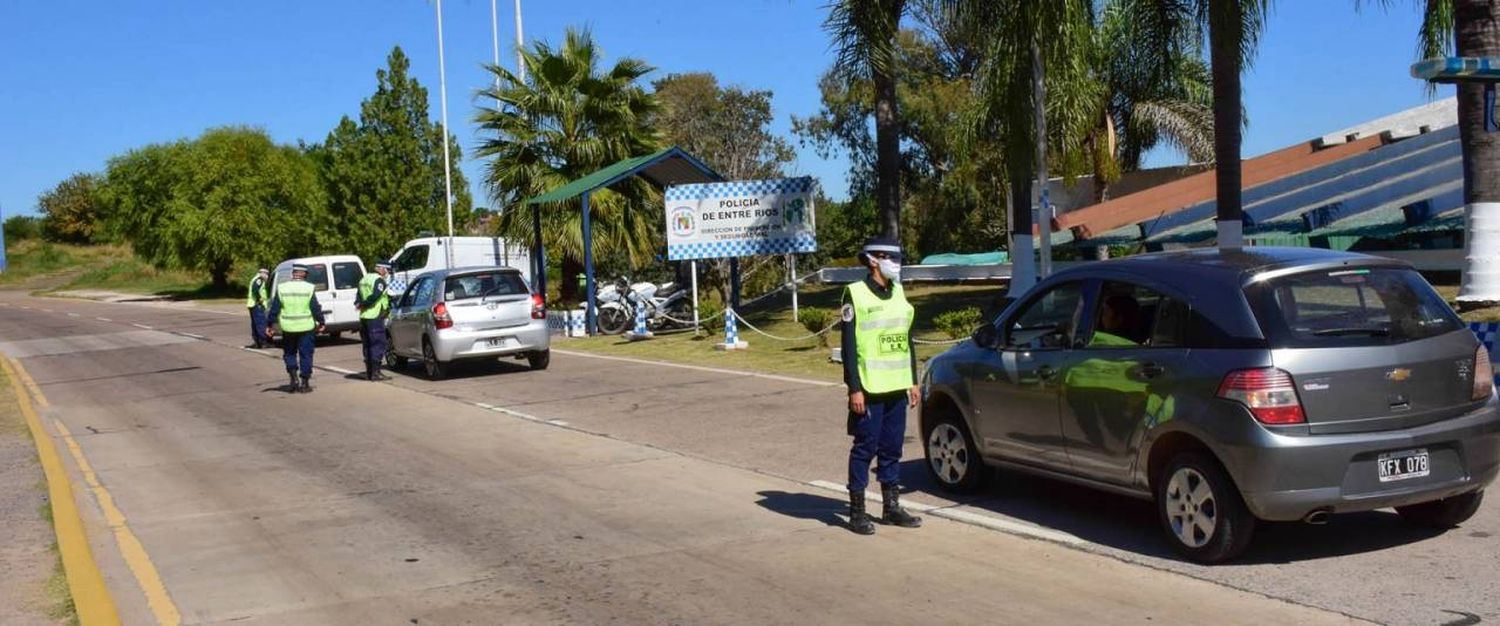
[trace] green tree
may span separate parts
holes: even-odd
[[[883,236],[899,240],[901,220],[901,153],[899,132],[900,102],[897,83],[900,73],[897,50],[897,39],[902,19],[907,9],[907,0],[836,0],[830,4],[830,14],[824,27],[832,34],[837,55],[835,69],[848,79],[868,79],[871,85],[875,129],[874,172],[874,195],[881,222]]]
[[[38,197],[38,207],[42,214],[42,233],[47,240],[72,243],[88,243],[100,240],[104,233],[98,227],[101,220],[98,192],[101,183],[100,176],[78,172]]]
[[[442,124],[429,119],[427,90],[409,74],[410,61],[398,46],[388,56],[386,69],[376,70],[377,90],[362,102],[358,122],[345,116],[323,142],[308,149],[318,163],[327,190],[330,220],[324,225],[336,234],[337,246],[366,258],[386,258],[420,231],[447,233]],[[463,157],[456,138],[449,136],[455,233],[462,233],[471,218],[472,199],[459,166]]]
[[[4,243],[8,246],[20,241],[41,237],[41,219],[34,216],[14,215],[5,219],[3,225],[3,233]]]
[[[262,130],[228,126],[207,131],[196,140],[150,145],[110,160],[101,196],[113,232],[119,232],[139,256],[159,267],[206,271],[217,289],[225,289],[234,264],[269,264],[288,257],[322,252],[327,239],[326,199],[315,165],[296,147],[276,145]]]
[[[486,66],[500,83],[481,92],[475,120],[484,138],[476,154],[486,160],[484,178],[499,214],[499,232],[505,237],[532,242],[532,209],[525,201],[625,158],[644,155],[659,149],[660,137],[650,123],[658,108],[656,98],[642,86],[642,79],[654,69],[641,60],[626,57],[603,69],[603,54],[588,31],[569,28],[559,49],[540,41],[521,54],[528,73],[525,81],[501,66]],[[591,195],[590,213],[596,255],[621,257],[636,267],[653,258],[662,241],[662,222],[659,193],[637,177]],[[543,240],[549,256],[561,258],[563,300],[578,301],[577,286],[572,277],[583,271],[582,211],[578,198],[540,208]]]
[[[1493,270],[1500,262],[1500,256],[1491,251],[1500,249],[1500,236],[1491,229],[1471,227],[1476,224],[1493,223],[1500,215],[1500,137],[1486,130],[1485,89],[1482,84],[1470,83],[1457,85],[1457,112],[1462,152],[1466,222],[1470,227],[1466,231],[1468,253],[1457,300],[1462,308],[1485,306],[1500,302],[1500,273]],[[1462,57],[1500,57],[1500,3],[1483,0],[1419,0],[1423,18],[1418,34],[1418,56],[1425,59],[1456,55]],[[1396,0],[1374,0],[1378,5],[1389,7]]]

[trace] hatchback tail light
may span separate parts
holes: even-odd
[[[447,329],[453,327],[453,321],[449,314],[445,303],[438,303],[433,307],[432,311],[434,323],[436,329]]]
[[[537,320],[541,320],[546,318],[545,302],[541,294],[535,293],[531,295],[531,318]]]
[[[1474,373],[1472,400],[1478,400],[1488,399],[1494,391],[1494,372],[1488,350],[1481,344],[1476,350],[1475,361],[1473,369]]]
[[[1296,391],[1292,378],[1286,371],[1274,368],[1261,368],[1234,371],[1228,374],[1221,383],[1217,395],[1222,398],[1239,402],[1247,407],[1258,421],[1271,425],[1300,424],[1307,420]]]

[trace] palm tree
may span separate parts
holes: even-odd
[[[830,6],[830,14],[824,26],[833,36],[837,55],[835,69],[849,77],[858,78],[868,77],[873,86],[876,148],[875,172],[876,178],[875,200],[882,227],[882,236],[899,240],[901,197],[901,161],[899,131],[899,103],[897,95],[897,48],[896,41],[907,0],[835,0]]]
[[[483,171],[494,205],[499,210],[498,230],[504,237],[532,241],[532,216],[524,201],[619,161],[658,150],[660,140],[649,121],[658,104],[640,81],[655,68],[633,57],[619,60],[605,72],[600,69],[602,54],[588,30],[569,29],[559,50],[542,41],[521,52],[527,78],[523,80],[499,65],[486,66],[498,80],[498,85],[481,91],[475,120],[484,138],[476,154],[490,160]],[[660,237],[660,213],[656,207],[657,191],[636,177],[607,190],[599,190],[591,196],[590,209],[594,245],[600,256],[623,258],[638,266],[650,260]],[[562,299],[577,301],[577,284],[571,278],[583,270],[582,211],[577,198],[566,202],[542,208],[542,239],[549,252],[562,255]]]
[[[1465,213],[1466,217],[1465,264],[1457,300],[1461,308],[1488,306],[1500,301],[1500,232],[1489,226],[1500,219],[1500,137],[1486,130],[1485,86],[1477,83],[1460,83],[1457,87],[1457,110],[1463,159]],[[1424,58],[1444,57],[1454,53],[1460,57],[1500,57],[1500,4],[1484,0],[1422,0],[1423,19],[1418,35],[1419,57]],[[1383,7],[1392,4],[1391,0],[1377,0]]]

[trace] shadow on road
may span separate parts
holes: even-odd
[[[460,361],[448,364],[443,380],[462,380],[494,375],[522,373],[532,371],[526,360],[512,360],[509,356],[496,359],[477,359],[469,361]],[[432,381],[426,374],[420,361],[411,361],[405,368],[385,367],[383,371],[389,376],[395,377],[399,376]]]
[[[912,492],[923,493],[1071,534],[1093,543],[1146,556],[1175,560],[1179,558],[1163,536],[1153,503],[1054,480],[997,470],[983,490],[969,497],[956,497],[935,485],[925,467],[925,459],[903,461],[902,476]],[[1319,526],[1293,522],[1262,522],[1249,549],[1236,564],[1274,564],[1316,560],[1383,550],[1432,538],[1443,533],[1406,525],[1395,512],[1385,510],[1332,516],[1328,524]]]
[[[762,497],[756,504],[771,511],[794,518],[820,521],[829,526],[846,527],[844,518],[839,514],[847,510],[847,503],[841,500],[813,494],[776,491],[762,491],[757,494]]]

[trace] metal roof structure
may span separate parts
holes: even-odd
[[[684,184],[714,182],[724,180],[721,176],[698,159],[680,148],[674,146],[651,154],[625,159],[528,200],[526,204],[550,204],[566,201],[601,188],[606,188],[634,176],[640,176],[658,188]]]

